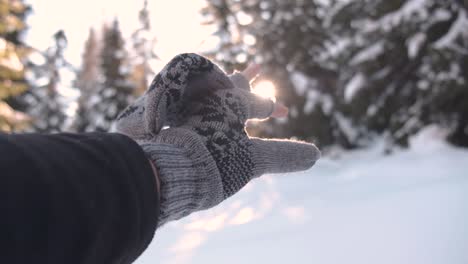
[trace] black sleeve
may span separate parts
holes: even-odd
[[[124,135],[108,133],[64,134],[47,135],[33,134],[0,135],[0,263],[46,263],[51,264],[76,263],[97,264],[132,263],[146,248],[152,239],[156,228],[159,209],[159,201],[152,169],[141,148],[132,140]]]

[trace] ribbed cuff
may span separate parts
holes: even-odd
[[[177,220],[188,215],[193,212],[210,208],[220,203],[223,199],[223,191],[222,182],[217,168],[215,163],[204,146],[200,146],[196,139],[190,136],[178,135],[176,131],[170,138],[178,142],[176,146],[174,142],[168,143],[145,142],[140,144],[146,154],[154,163],[157,169],[161,184],[160,189],[161,199],[158,226],[159,227],[170,221]],[[196,147],[197,151],[186,149]],[[164,134],[164,130],[160,133]]]

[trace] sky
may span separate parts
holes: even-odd
[[[143,0],[86,0],[74,1],[52,0],[25,0],[33,7],[33,12],[28,18],[29,30],[26,36],[27,43],[41,50],[46,49],[51,43],[53,34],[62,28],[66,32],[69,44],[65,55],[72,64],[79,66],[81,60],[82,50],[90,27],[100,29],[103,22],[109,22],[116,16],[119,20],[124,36],[128,37],[134,29],[138,28],[138,11],[143,7]],[[205,43],[213,32],[212,27],[200,25],[201,19],[199,11],[205,4],[205,0],[149,0],[149,6],[154,36],[159,40],[154,50],[163,61],[168,61],[175,55],[182,52],[197,52],[203,49]]]
[[[99,30],[103,24],[111,22],[116,16],[119,20],[125,39],[129,39],[132,32],[139,27],[138,12],[142,9],[144,0],[121,0],[117,1],[107,0],[85,0],[75,1],[53,0],[25,0],[32,6],[33,12],[28,18],[29,29],[26,35],[26,43],[40,50],[44,50],[52,44],[52,37],[60,28],[64,30],[68,40],[68,46],[64,57],[76,67],[80,66],[84,45],[91,27]],[[206,0],[148,0],[153,37],[157,39],[155,51],[161,60],[154,65],[156,72],[160,69],[172,58],[179,53],[188,52],[200,52],[212,48],[216,45],[216,38],[212,36],[215,30],[214,26],[200,25],[203,19],[199,12],[206,4]],[[272,83],[266,82],[256,83],[254,92],[272,98],[274,97],[274,87]],[[62,77],[62,83],[71,84],[74,78],[73,73],[63,72]],[[61,88],[63,93],[69,95],[76,92],[66,87]]]

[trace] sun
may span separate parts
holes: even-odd
[[[273,100],[275,100],[276,93],[275,91],[275,87],[273,83],[269,81],[262,81],[258,83],[253,87],[252,92],[260,96],[265,98],[269,98]]]

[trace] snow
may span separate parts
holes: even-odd
[[[328,115],[332,112],[333,106],[333,100],[331,96],[320,92],[319,90],[312,89],[307,91],[306,97],[306,101],[303,107],[303,112],[307,114],[309,114],[313,112],[318,104],[321,106],[323,113],[327,114]]]
[[[330,9],[328,12],[328,14],[324,19],[324,23],[323,21],[324,26],[328,28],[333,22],[333,21],[338,14],[339,16],[339,14],[342,9],[347,7],[350,1],[351,0],[342,0],[334,2],[334,5],[325,5],[331,8]],[[318,4],[320,4],[319,1]]]
[[[370,117],[375,115],[377,113],[378,109],[378,107],[374,104],[370,104],[372,105],[369,105],[368,109],[367,107],[366,115]]]
[[[410,134],[410,132],[419,126],[420,126],[421,122],[418,117],[414,116],[408,119],[407,119],[404,125],[394,133],[394,135],[396,138],[400,138],[404,136],[406,134]]]
[[[345,85],[344,94],[344,98],[347,103],[351,102],[355,94],[364,86],[366,82],[365,78],[363,74],[357,74]]]
[[[425,0],[410,0],[405,3],[400,10],[400,12],[395,12],[394,15],[399,14],[403,16],[409,17],[415,13],[420,12],[424,7],[430,3],[429,1]]]
[[[307,94],[307,99],[303,108],[303,112],[307,114],[309,114],[314,110],[317,103],[320,100],[321,94],[319,91],[315,90],[309,90]]]
[[[383,30],[384,32],[388,32],[395,27],[399,26],[402,21],[407,20],[416,15],[422,19],[426,19],[428,15],[427,8],[426,8],[430,1],[424,0],[408,0],[397,10],[388,14],[381,18],[375,21],[366,21],[364,27],[364,31],[368,32],[378,30]]]
[[[350,62],[351,65],[356,65],[366,61],[372,60],[376,59],[378,55],[382,54],[384,51],[384,42],[378,42],[362,50],[355,55]]]
[[[323,95],[322,100],[322,110],[325,114],[330,115],[332,113],[334,104],[332,97],[328,95]]]
[[[440,8],[439,8],[435,10],[432,16],[432,23],[439,21],[444,21],[450,19],[452,15],[448,10]]]
[[[338,55],[344,51],[352,44],[352,40],[351,40],[347,38],[339,38],[332,42],[326,42],[325,45],[327,49],[327,52],[319,55],[322,57],[318,58],[324,61],[325,61],[331,58],[337,57]]]
[[[435,43],[434,42],[434,47],[441,49],[451,45],[455,40],[456,38],[462,34],[467,34],[466,30],[468,27],[468,20],[466,12],[464,12],[460,11],[457,19],[453,24],[447,34],[440,39]]]
[[[306,101],[302,109],[304,113],[309,114],[313,111],[318,104],[322,107],[322,111],[327,115],[331,113],[333,106],[333,100],[331,96],[321,92],[319,89],[319,83],[314,79],[309,77],[303,73],[298,71],[288,70],[290,71],[291,81],[293,84],[297,95],[306,97]]]
[[[408,54],[409,58],[414,58],[418,55],[420,48],[422,45],[426,40],[426,35],[423,33],[419,32],[407,40],[406,46],[407,44]]]
[[[305,94],[309,86],[309,78],[304,74],[298,71],[295,71],[290,74],[290,76],[291,80],[298,95],[301,96]]]
[[[353,127],[351,120],[347,119],[343,114],[339,113],[335,113],[334,116],[337,123],[340,129],[340,131],[342,131],[346,137],[350,142],[356,142],[359,135],[358,131]]]
[[[461,264],[468,263],[468,177],[467,171],[468,151],[447,145],[440,139],[446,134],[434,127],[430,127],[410,140],[411,148],[407,150],[400,150],[389,156],[382,156],[383,143],[368,149],[342,153],[338,160],[324,157],[310,171],[280,175],[266,175],[252,182],[239,193],[214,209],[194,214],[181,221],[169,224],[157,231],[150,247],[135,264],[169,263],[266,263],[273,264],[277,263],[364,264],[386,263],[413,264]]]

